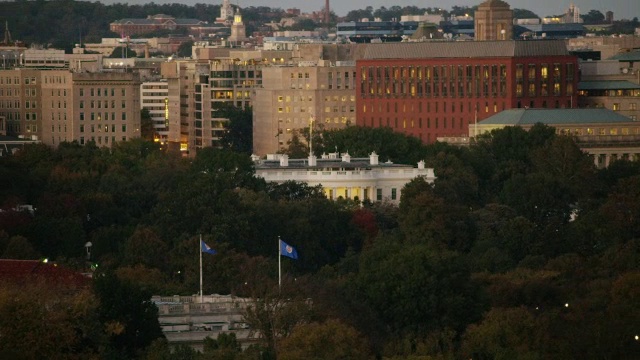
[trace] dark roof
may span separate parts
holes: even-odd
[[[629,81],[623,80],[611,80],[607,81],[585,81],[579,82],[578,86],[578,90],[621,90],[636,89],[640,89],[640,84],[635,84]]]
[[[548,125],[573,124],[618,123],[629,123],[634,121],[629,118],[607,109],[508,109],[479,122],[479,125],[511,125],[515,126],[532,125],[539,123]]]
[[[289,159],[287,167],[280,166],[280,160],[261,160],[255,164],[255,169],[278,169],[282,170],[287,169],[311,169],[336,168],[353,169],[376,168],[407,167],[413,167],[410,165],[396,164],[389,162],[380,162],[376,165],[370,165],[370,158],[351,158],[349,162],[343,162],[341,158],[335,159],[326,159],[318,158],[316,161],[316,166],[310,167],[307,159]]]
[[[147,19],[129,18],[125,18],[123,19],[117,20],[111,23],[114,24],[131,24],[144,25],[148,25],[157,24],[157,22],[152,19]]]
[[[563,23],[559,24],[517,24],[521,27],[533,32],[586,32],[586,28],[582,24],[574,23]]]
[[[196,25],[205,23],[207,22],[196,19],[185,19],[163,18],[155,19],[143,18],[124,18],[113,22],[110,24],[122,24],[151,25],[159,25],[163,24],[167,22],[173,22],[177,25]]]
[[[634,51],[628,52],[615,55],[608,59],[612,60],[616,60],[625,62],[630,61],[640,61],[640,50],[636,50]]]
[[[406,59],[429,58],[467,58],[474,57],[478,58],[509,57],[550,56],[562,56],[569,55],[564,41],[558,40],[536,40],[532,41],[484,41],[462,42],[430,42],[408,43],[385,43],[368,45],[364,59]]]
[[[503,8],[510,8],[509,4],[501,0],[487,0],[478,5],[479,9],[480,7]]]
[[[79,287],[88,286],[90,279],[79,273],[57,264],[53,263],[46,263],[36,260],[20,260],[0,259],[0,281],[8,281],[16,283],[24,283],[38,281],[45,281],[50,284],[73,287]]]

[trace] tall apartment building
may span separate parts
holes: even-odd
[[[191,155],[195,155],[195,150],[203,147],[218,146],[225,129],[225,123],[229,120],[220,114],[220,110],[226,106],[235,106],[244,109],[251,104],[252,88],[261,84],[262,74],[262,60],[256,60],[260,55],[241,58],[243,54],[239,53],[234,57],[224,57],[207,60],[191,61],[179,61],[162,64],[163,77],[168,80],[169,122],[168,140],[172,143],[179,144],[180,150]]]
[[[357,124],[362,126],[387,127],[419,138],[426,143],[432,143],[439,137],[466,136],[468,125],[506,109],[517,108],[569,108],[575,105],[578,76],[577,58],[569,54],[563,41],[545,41],[437,42],[382,44],[370,44],[364,58],[357,61]]]
[[[141,109],[148,109],[153,124],[154,134],[154,140],[164,142],[168,141],[169,115],[169,88],[167,80],[161,81],[151,81],[143,82],[140,87],[140,101]]]
[[[140,136],[140,97],[139,88],[140,82],[137,75],[130,73],[75,73],[65,69],[39,69],[18,68],[0,72],[0,115],[7,119],[7,135],[26,136],[39,139],[45,144],[55,146],[64,141],[78,141],[81,145],[93,140],[99,146],[109,146],[118,141],[123,141]]]
[[[356,106],[355,85],[356,73],[355,62],[335,62],[322,61],[319,63],[302,63],[298,66],[273,66],[262,68],[263,78],[262,87],[255,90],[253,115],[254,123],[254,153],[260,155],[276,152],[285,147],[295,131],[310,127],[312,120],[314,128],[335,129],[344,127],[350,124],[355,124]]]

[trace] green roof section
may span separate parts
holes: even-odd
[[[610,81],[585,81],[579,82],[578,87],[579,90],[621,90],[640,89],[640,84],[635,84],[629,81],[623,80],[612,80]]]
[[[550,125],[560,125],[565,124],[569,125],[584,124],[595,124],[628,123],[634,120],[607,109],[508,109],[479,122],[479,125],[498,125],[527,126],[539,123]]]
[[[632,51],[615,55],[609,58],[609,60],[616,60],[625,62],[627,61],[631,62],[632,61],[640,61],[640,50],[636,50]]]

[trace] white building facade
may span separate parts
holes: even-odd
[[[327,198],[334,200],[339,198],[374,202],[381,201],[388,201],[396,204],[400,202],[402,188],[409,182],[417,177],[423,177],[428,183],[433,183],[435,179],[434,169],[425,167],[424,161],[419,162],[416,169],[411,165],[394,164],[390,162],[380,163],[377,155],[374,151],[368,158],[351,158],[349,154],[334,154],[324,155],[319,159],[314,156],[310,156],[306,159],[288,159],[287,155],[280,154],[268,155],[266,160],[254,156],[255,172],[257,177],[261,177],[270,182],[283,183],[287,181],[296,181],[306,183],[310,186],[321,185]]]
[[[140,87],[140,97],[141,109],[144,108],[148,109],[153,123],[154,133],[154,140],[156,139],[161,142],[168,140],[169,116],[169,92],[168,83],[165,79],[164,81],[159,81],[143,82]]]

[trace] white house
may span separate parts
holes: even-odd
[[[319,159],[315,156],[310,156],[305,159],[289,159],[287,155],[279,154],[267,155],[267,159],[261,159],[257,156],[252,156],[255,166],[255,175],[271,182],[282,183],[286,181],[293,181],[304,182],[311,186],[321,185],[326,195],[330,199],[346,198],[362,200],[379,201],[387,200],[399,204],[402,189],[408,182],[417,177],[422,177],[431,184],[435,179],[434,169],[425,167],[424,161],[420,161],[415,169],[412,165],[395,164],[391,162],[379,163],[377,154],[373,152],[368,158],[351,158],[348,153],[343,154],[335,153],[324,155]]]

